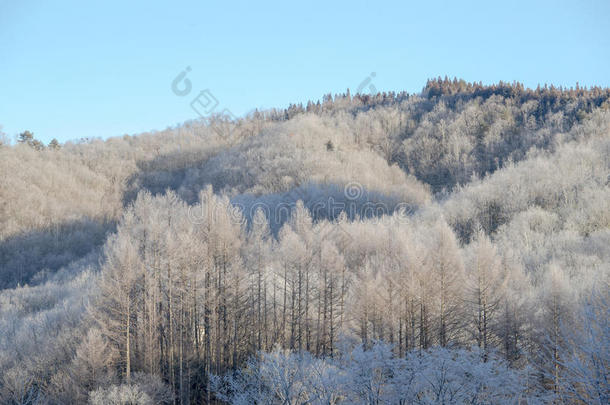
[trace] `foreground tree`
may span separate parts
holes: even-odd
[[[608,296],[608,288],[595,290],[590,297],[586,299],[583,307],[579,314],[578,327],[568,323],[561,324],[562,340],[567,343],[568,348],[560,364],[565,370],[561,383],[563,390],[570,401],[591,404],[607,404],[610,400],[610,377],[609,373],[610,365],[610,334]]]
[[[405,358],[394,357],[392,346],[376,341],[368,351],[361,345],[342,352],[335,358],[316,359],[306,352],[296,353],[279,349],[251,358],[246,368],[236,373],[214,378],[213,388],[218,398],[232,404],[326,404],[353,403],[374,405],[385,404],[511,404],[521,400],[535,403],[542,399],[536,389],[528,385],[528,370],[519,371],[509,368],[506,363],[491,354],[486,362],[482,360],[482,353],[476,348],[471,351],[438,348],[423,352],[409,352]]]

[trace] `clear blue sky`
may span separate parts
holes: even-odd
[[[405,90],[419,93],[427,78],[447,75],[484,83],[518,80],[531,87],[546,83],[558,85],[610,85],[610,1],[457,1],[435,2],[331,1],[271,2],[187,1],[157,2],[105,1],[95,5],[89,1],[0,1],[0,124],[10,137],[27,129],[46,142],[55,137],[62,141],[84,137],[106,137],[160,129],[197,117],[189,103],[202,90],[209,89],[219,102],[217,109],[227,108],[239,116],[255,108],[285,107],[290,103],[320,98],[324,93],[354,90],[372,72],[377,73],[372,83],[379,90]],[[189,65],[190,95],[179,97],[171,91],[171,81]]]

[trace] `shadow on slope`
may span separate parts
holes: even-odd
[[[0,289],[11,288],[18,285],[31,284],[37,284],[45,280],[49,273],[53,273],[72,262],[85,256],[93,250],[103,244],[108,233],[114,230],[115,222],[98,222],[84,217],[82,220],[63,223],[42,229],[32,230],[8,237],[0,242]]]
[[[395,212],[401,210],[406,214],[410,214],[416,211],[419,206],[415,199],[409,199],[393,194],[388,195],[377,191],[367,190],[358,183],[348,183],[344,185],[334,184],[321,184],[309,183],[302,186],[296,187],[285,193],[276,193],[259,196],[248,194],[241,194],[231,199],[233,205],[241,210],[248,223],[251,223],[257,210],[261,210],[269,222],[271,231],[276,234],[284,223],[289,219],[292,211],[296,206],[298,201],[302,202],[304,207],[308,209],[314,222],[325,220],[334,221],[343,213],[348,220],[354,221],[362,218],[378,218],[385,215],[391,215]]]

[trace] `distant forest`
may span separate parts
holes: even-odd
[[[439,78],[428,81],[421,93],[327,94],[319,101],[251,113],[237,120],[218,114],[156,132],[45,145],[27,130],[13,143],[0,132],[0,404],[198,404],[202,403],[319,404],[555,403],[607,404],[610,400],[608,302],[610,263],[610,88],[527,87],[519,83],[491,85]]]

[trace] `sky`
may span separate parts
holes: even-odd
[[[610,1],[411,1],[242,1],[66,1],[0,0],[0,124],[10,138],[27,129],[45,143],[56,137],[61,142],[83,138],[119,136],[163,129],[214,112],[228,111],[238,117],[258,108],[286,107],[291,103],[320,99],[324,94],[354,91],[365,82],[364,90],[420,92],[428,78],[446,76],[487,83],[520,81],[530,88],[545,83],[566,86],[610,86]]]

